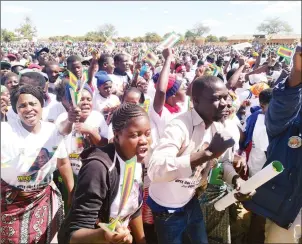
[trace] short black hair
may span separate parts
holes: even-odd
[[[259,103],[264,105],[269,104],[271,99],[272,99],[273,89],[271,88],[267,88],[269,89],[266,89],[260,92],[259,97]]]
[[[107,54],[101,54],[100,59],[99,57],[98,63],[99,69],[104,66],[105,63],[108,63],[109,58],[111,58],[111,55]]]
[[[203,60],[199,60],[197,64],[197,67],[199,67],[203,65],[204,65],[204,61]]]
[[[17,87],[17,88],[12,90],[11,96],[10,98],[13,111],[17,114],[17,110],[16,106],[20,95],[23,94],[30,94],[38,99],[42,108],[44,105],[44,95],[43,90],[39,87],[34,86],[30,85],[22,85],[24,86]]]
[[[145,97],[143,92],[137,88],[135,87],[131,87],[127,89],[124,93],[123,98],[122,96],[122,101],[124,101],[125,96],[130,93],[132,92],[136,93],[140,95],[140,101],[139,101],[142,105],[145,101]]]
[[[112,122],[112,127],[114,132],[116,132],[120,131],[124,129],[128,126],[129,121],[134,118],[136,118],[142,116],[148,117],[148,115],[143,108],[136,104],[130,103],[124,103],[120,105],[120,107],[113,113]]]
[[[34,72],[27,72],[23,74],[21,74],[20,79],[21,81],[22,77],[26,77],[28,78],[36,81],[39,82],[39,86],[42,88],[44,88],[46,84],[46,80],[44,76],[38,72],[32,71]]]
[[[219,82],[219,83],[222,82],[223,84],[223,81],[219,78],[215,76],[203,76],[199,78],[198,78],[195,80],[194,80],[192,88],[192,96],[197,97],[201,96],[201,93],[204,89],[209,88],[213,85],[212,84]]]
[[[67,64],[68,66],[72,64],[74,62],[82,62],[82,61],[81,57],[80,57],[76,55],[72,55],[68,57],[67,60]]]
[[[116,54],[114,57],[114,63],[121,61],[126,55],[127,54],[119,53],[121,54]]]
[[[8,72],[6,75],[1,77],[1,85],[5,85],[6,82],[9,78],[14,77],[18,77],[18,75],[16,73],[12,72]]]

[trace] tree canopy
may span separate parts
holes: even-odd
[[[1,29],[1,42],[10,42],[15,40],[16,38],[16,36],[14,32],[10,31],[9,31],[6,29]]]
[[[273,18],[267,19],[260,24],[257,28],[258,31],[266,34],[269,35],[283,33],[287,33],[292,32],[292,27],[285,21],[279,19],[281,18],[275,17],[277,18]]]
[[[106,37],[110,38],[109,37],[113,38],[117,36],[118,33],[115,26],[111,24],[107,23],[106,23],[102,25],[101,25],[98,30],[99,30],[99,34],[105,37],[106,39]]]
[[[17,34],[18,34],[20,38],[24,38],[30,40],[31,40],[36,36],[37,32],[36,28],[32,23],[31,19],[29,17],[25,17],[24,21],[25,22],[21,23],[20,27],[15,30]]]

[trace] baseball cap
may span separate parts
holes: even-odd
[[[49,53],[49,49],[46,47],[41,48],[39,51],[37,51],[36,55],[39,56],[42,51],[43,53],[43,51],[47,53]]]
[[[2,67],[6,67],[10,69],[11,69],[11,63],[5,61],[1,61],[1,70],[2,68]]]

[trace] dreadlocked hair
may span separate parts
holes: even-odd
[[[126,128],[128,124],[128,123],[131,119],[136,118],[141,116],[145,116],[148,117],[148,116],[144,109],[138,105],[137,104],[129,103],[124,103],[119,106],[119,107],[113,114],[112,119],[112,123],[113,131],[115,132],[120,131]]]
[[[17,107],[16,109],[18,99],[21,94],[29,94],[35,97],[39,100],[40,103],[42,108],[43,108],[44,104],[44,94],[42,88],[37,86],[28,85],[25,85],[21,86],[12,90],[11,96],[10,98],[13,111],[17,114]]]

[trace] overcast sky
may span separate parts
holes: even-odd
[[[218,1],[214,2],[198,1],[190,2],[186,1],[182,2],[163,1],[159,2],[132,2],[128,1],[122,2],[116,2],[112,1],[108,2],[100,1],[86,2],[72,1],[67,2],[51,1],[29,2],[1,1],[1,28],[13,30],[19,26],[25,16],[31,17],[32,21],[37,28],[38,33],[38,37],[47,37],[57,35],[68,35],[79,36],[91,31],[95,31],[102,23],[109,23],[114,24],[118,32],[118,36],[127,36],[131,37],[142,36],[147,32],[156,32],[161,35],[171,31],[183,33],[188,29],[193,28],[197,22],[202,22],[211,28],[210,34],[221,36],[226,36],[242,34],[255,34],[257,25],[267,18],[273,17],[277,17],[288,22],[293,29],[295,34],[301,34],[301,1],[247,1]]]

